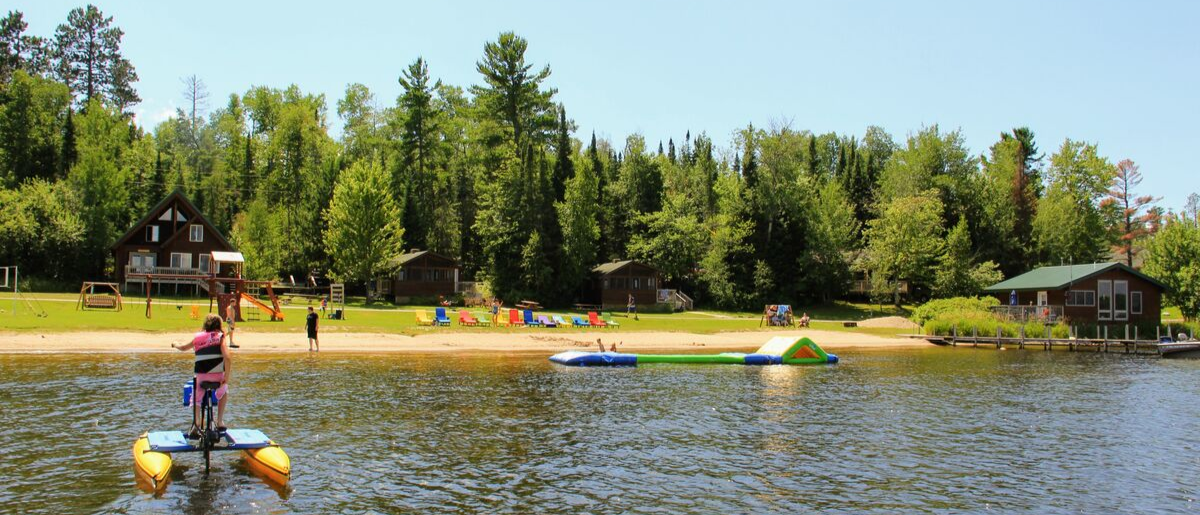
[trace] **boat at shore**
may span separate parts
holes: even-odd
[[[656,354],[637,354],[614,352],[596,352],[568,351],[553,355],[549,359],[553,362],[569,366],[593,367],[598,366],[636,366],[642,364],[661,363],[715,364],[766,365],[806,365],[838,363],[839,359],[836,355],[827,353],[811,339],[784,336],[773,338],[753,353],[687,354],[662,355]]]
[[[1200,358],[1200,341],[1188,341],[1184,342],[1169,342],[1159,343],[1158,347],[1160,355],[1165,358],[1172,358],[1193,359]]]

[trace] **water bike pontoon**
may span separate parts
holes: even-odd
[[[152,431],[142,434],[133,444],[134,467],[139,483],[151,490],[157,491],[167,485],[173,462],[172,453],[204,453],[205,475],[209,470],[211,453],[218,451],[241,451],[245,457],[249,469],[276,485],[285,485],[290,478],[290,458],[280,447],[259,430],[251,429],[230,429],[219,431],[213,427],[212,410],[217,401],[214,393],[219,383],[201,383],[206,393],[201,405],[201,419],[197,425],[199,431],[198,438],[189,439],[182,431]],[[191,407],[192,382],[184,386],[184,406]]]
[[[688,354],[676,355],[634,354],[614,352],[593,352],[571,351],[556,354],[548,358],[553,362],[570,366],[636,366],[640,364],[655,363],[771,365],[783,364],[788,365],[801,365],[837,363],[839,359],[836,355],[827,353],[809,338],[783,337],[774,337],[753,353]]]

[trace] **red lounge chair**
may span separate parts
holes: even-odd
[[[475,326],[479,325],[479,321],[474,317],[466,310],[459,310],[459,322],[461,326]]]
[[[598,314],[595,312],[588,312],[590,326],[597,327],[606,327],[609,325],[599,318]]]
[[[510,325],[515,326],[525,326],[524,322],[519,311],[515,309],[511,309],[509,312],[509,319]]]

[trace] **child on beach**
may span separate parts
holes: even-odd
[[[601,338],[597,338],[596,342],[599,348],[599,352],[605,352],[606,350],[604,345],[601,340]]]
[[[206,393],[201,387],[202,382],[219,382],[220,386],[215,392],[218,402],[217,429],[222,432],[226,429],[223,420],[226,405],[228,389],[228,381],[231,374],[231,358],[222,330],[221,318],[214,314],[208,314],[204,321],[202,331],[196,334],[190,343],[182,344],[171,343],[172,348],[182,351],[195,350],[194,367],[195,380],[192,399],[194,410],[194,422],[188,432],[188,438],[199,438],[199,428],[194,424],[199,418],[201,400]]]
[[[234,334],[237,315],[235,305],[236,300],[227,304],[226,311],[225,321],[228,327],[227,335],[228,337],[228,346],[231,348],[239,348],[239,346],[234,343]]]

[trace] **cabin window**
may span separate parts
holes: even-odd
[[[204,229],[203,225],[198,224],[194,224],[189,226],[189,242],[204,242]]]
[[[171,253],[170,258],[170,266],[173,268],[178,268],[182,269],[191,268],[191,253]]]
[[[200,254],[198,260],[199,258],[199,267],[200,271],[207,274],[210,270],[211,255],[207,254]]]
[[[1090,307],[1095,305],[1095,291],[1067,291],[1066,304],[1068,306],[1083,306]]]
[[[641,288],[640,287],[640,279],[638,278],[634,278],[633,281],[633,285],[632,289],[636,290]]]
[[[652,277],[647,279],[648,283],[648,289],[653,290],[655,289],[655,278]]]
[[[1111,320],[1113,316],[1113,285],[1112,281],[1103,280],[1097,282],[1097,318],[1100,320]]]
[[[151,271],[156,265],[156,255],[149,253],[130,253],[130,266],[137,271]]]
[[[1128,292],[1128,281],[1114,281],[1113,284],[1114,296],[1113,294],[1114,319],[1121,321],[1128,320],[1129,297]]]
[[[1130,313],[1135,314],[1142,314],[1143,307],[1142,306],[1142,291],[1134,291],[1130,293]]]
[[[397,276],[397,280],[401,281],[405,281],[406,279],[406,270],[401,268],[398,272]]]
[[[156,225],[151,225],[146,227],[146,242],[159,242],[159,227]]]

